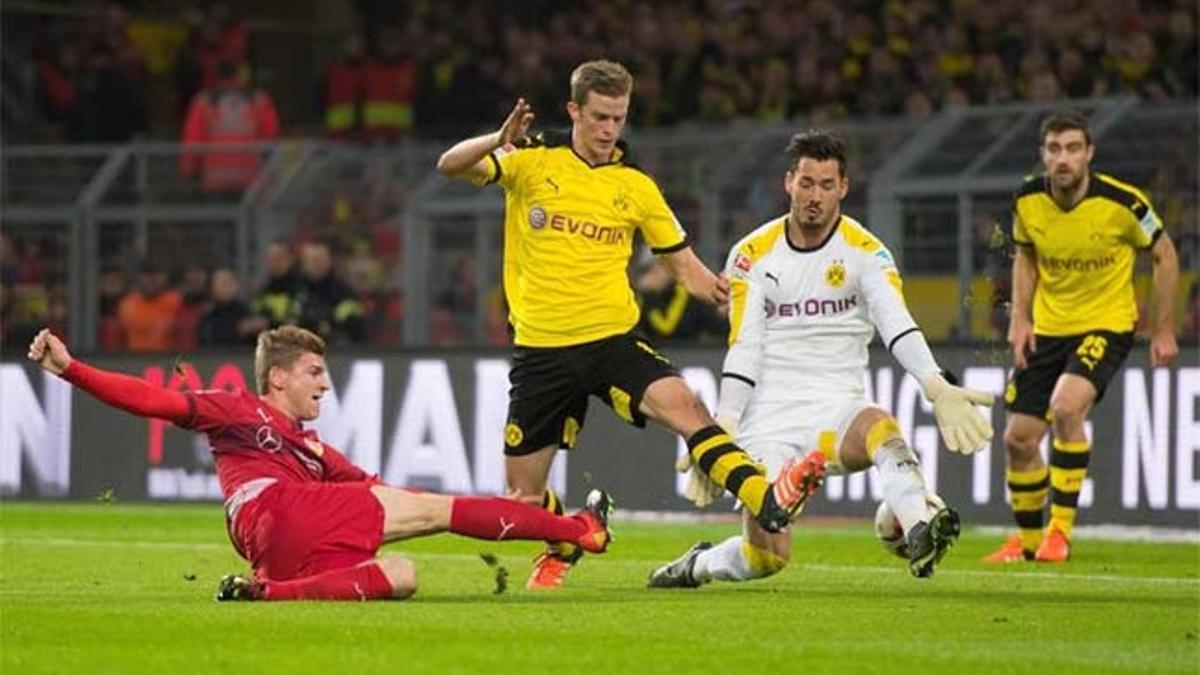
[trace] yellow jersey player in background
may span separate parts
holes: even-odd
[[[1015,370],[1005,394],[1009,414],[1004,437],[1007,481],[1018,532],[984,560],[996,564],[1021,561],[1064,562],[1069,558],[1072,528],[1091,449],[1083,423],[1131,348],[1137,312],[1132,279],[1137,250],[1149,250],[1153,258],[1154,317],[1150,353],[1153,366],[1169,365],[1178,354],[1172,317],[1179,266],[1175,249],[1145,193],[1135,187],[1090,169],[1095,150],[1085,117],[1072,111],[1049,116],[1041,125],[1041,157],[1046,174],[1027,179],[1015,196],[1012,237],[1015,244],[1009,336]],[[1049,471],[1038,449],[1042,437],[1054,428]],[[1050,521],[1043,531],[1045,501],[1050,492]]]
[[[572,72],[567,110],[573,126],[568,131],[527,137],[534,111],[520,99],[498,131],[459,142],[440,156],[439,172],[480,186],[497,183],[505,190],[504,287],[515,332],[508,419],[505,431],[506,472],[509,490],[561,512],[559,498],[545,487],[555,451],[574,446],[585,417],[589,396],[597,396],[627,422],[640,427],[652,418],[686,438],[692,459],[717,483],[735,494],[770,533],[782,529],[824,475],[799,462],[784,470],[775,485],[716,422],[666,358],[633,330],[640,315],[627,275],[635,231],[640,231],[648,244],[692,295],[718,305],[728,301],[728,280],[713,274],[697,257],[655,182],[632,163],[628,146],[620,139],[630,103],[633,79],[621,64],[602,60],[583,63]],[[577,547],[559,545],[537,557],[529,588],[557,588],[580,553]]]

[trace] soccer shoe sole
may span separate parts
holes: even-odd
[[[256,599],[252,593],[253,582],[243,577],[230,574],[222,577],[218,585],[218,589],[215,599],[218,602],[243,601],[252,601]]]
[[[918,534],[916,543],[910,542],[912,554],[909,565],[911,573],[917,578],[925,578],[933,575],[936,566],[958,539],[961,529],[961,521],[956,511],[950,508],[942,508],[926,523],[918,523],[914,528],[925,526],[926,532]]]
[[[702,584],[693,577],[693,572],[696,559],[700,553],[713,547],[711,542],[701,541],[691,547],[679,558],[655,570],[651,573],[646,586],[652,588],[697,588]]]
[[[598,554],[605,552],[613,539],[608,524],[614,504],[610,494],[598,489],[592,489],[586,498],[584,510],[590,513],[601,527],[601,532],[589,532],[585,537],[592,537],[592,542],[582,541],[576,542],[580,547],[589,553]],[[597,540],[602,535],[603,541]]]

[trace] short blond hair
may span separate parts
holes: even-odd
[[[633,78],[627,69],[619,63],[607,60],[595,60],[581,63],[572,73],[570,80],[571,100],[581,107],[586,102],[588,93],[593,91],[601,95],[612,97],[626,96],[632,92]]]
[[[254,368],[256,384],[260,395],[265,395],[270,392],[268,378],[271,368],[277,367],[288,369],[302,356],[307,353],[313,353],[323,357],[326,349],[326,343],[321,337],[306,329],[290,325],[286,325],[275,329],[265,330],[258,334],[256,347]]]

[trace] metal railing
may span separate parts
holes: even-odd
[[[503,199],[497,187],[480,190],[440,177],[433,168],[443,145],[418,142],[371,148],[310,139],[263,144],[188,148],[196,154],[246,152],[262,158],[257,177],[242,189],[221,194],[210,193],[180,173],[181,145],[170,143],[135,143],[118,146],[29,146],[4,148],[0,186],[0,222],[8,230],[55,232],[68,252],[58,263],[67,281],[71,339],[84,350],[96,347],[100,266],[151,256],[167,264],[195,258],[233,266],[246,281],[261,273],[263,251],[273,238],[321,235],[347,226],[368,238],[386,230],[402,251],[388,283],[404,290],[404,345],[431,344],[429,317],[450,292],[457,296],[454,318],[463,344],[482,344],[486,338],[485,313],[501,277]],[[867,223],[894,251],[918,300],[909,305],[933,337],[996,337],[1008,258],[988,246],[996,223],[1007,219],[1012,192],[1025,174],[1037,168],[1037,124],[1053,105],[1016,104],[947,110],[925,121],[891,120],[840,123],[833,127],[848,141],[851,190],[844,210]],[[720,266],[729,245],[752,227],[787,210],[782,153],[789,135],[810,125],[796,123],[631,132],[629,139],[638,164],[657,180],[706,262]],[[1090,116],[1098,148],[1096,167],[1147,188],[1159,206],[1181,221],[1167,223],[1185,242],[1197,239],[1197,101],[1149,104],[1129,98],[1073,102]],[[329,210],[349,204],[354,223],[327,224]]]

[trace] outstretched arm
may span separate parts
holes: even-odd
[[[161,418],[180,424],[189,418],[190,408],[186,396],[180,392],[153,386],[141,379],[92,367],[72,357],[63,342],[47,329],[43,329],[35,336],[28,350],[28,358],[43,368],[93,395],[104,403],[139,416]]]
[[[729,302],[730,282],[724,275],[716,275],[697,257],[693,249],[689,246],[676,251],[659,256],[673,276],[691,295],[718,307],[722,307]]]
[[[525,135],[534,117],[531,106],[523,99],[519,99],[499,130],[491,133],[461,141],[442,154],[437,163],[437,170],[444,175],[476,184],[482,184],[489,174],[485,159],[489,153]]]

